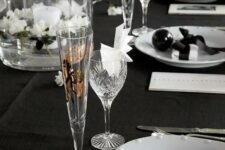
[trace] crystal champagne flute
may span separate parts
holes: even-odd
[[[82,150],[83,144],[83,140],[85,124],[86,116],[87,101],[88,89],[88,73],[90,61],[90,54],[92,50],[92,37],[93,39],[92,29],[88,27],[69,27],[63,28],[58,30],[57,35],[57,39],[59,47],[61,67],[63,75],[64,86],[65,90],[66,101],[71,130],[74,142],[74,146],[75,150]]]
[[[93,137],[92,136],[91,143],[93,147],[100,149],[108,149],[106,150],[114,149],[123,144],[125,140],[124,139],[121,135],[113,133],[110,132],[110,113],[111,105],[113,101],[123,86],[126,78],[127,72],[127,63],[125,60],[121,59],[104,59],[100,51],[95,51],[91,59],[90,65],[89,78],[90,84],[92,88],[101,101],[104,109],[105,127],[105,133],[98,134]],[[108,55],[109,57],[116,56],[113,54],[117,52],[109,52]]]
[[[132,26],[133,11],[134,7],[134,0],[121,0],[123,13],[123,18],[125,26],[125,28],[131,28]]]
[[[140,1],[142,8],[142,14],[143,12],[142,17],[142,27],[140,28],[133,29],[132,34],[136,36],[138,36],[144,33],[146,33],[152,31],[153,29],[147,27],[147,21],[148,7],[150,0],[140,0]]]

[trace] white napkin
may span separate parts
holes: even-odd
[[[133,49],[132,48],[132,46],[131,48],[128,44],[133,38],[133,36],[128,35],[130,31],[130,28],[128,28],[124,29],[124,24],[119,25],[117,28],[116,27],[114,42],[114,49],[117,49],[121,51],[124,55],[127,62],[133,62],[133,60],[129,57],[130,56],[126,54]]]
[[[128,34],[130,30],[131,29],[124,29],[124,24],[120,24],[116,29],[114,41],[114,46],[112,47],[108,46],[104,44],[101,44],[101,48],[100,48],[103,66],[105,68],[109,74],[110,75],[112,75],[114,73],[118,73],[120,69],[120,64],[119,60],[116,64],[112,65],[108,65],[110,64],[106,62],[104,64],[104,61],[108,61],[117,60],[123,59],[128,62],[133,62],[133,60],[129,57],[130,56],[126,53],[133,49],[128,45],[128,44],[133,37],[134,36],[129,36]],[[117,51],[116,53],[114,52]]]

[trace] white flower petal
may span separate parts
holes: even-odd
[[[12,10],[8,10],[10,11],[7,11],[7,17],[11,18],[9,19],[13,19],[17,18],[15,14]]]
[[[110,6],[107,11],[109,16],[121,15],[122,13],[122,8],[120,7]]]
[[[58,75],[55,76],[55,81],[58,86],[63,86],[64,82],[63,84],[63,79],[62,72],[60,71],[58,71]]]
[[[76,15],[81,16],[82,14],[82,7],[74,1],[71,2],[71,6],[69,2],[70,1],[60,0],[59,3],[58,3],[54,6],[58,8],[63,12],[63,14],[66,20],[67,19],[71,17],[70,14],[70,12],[72,16]]]
[[[26,26],[27,26],[27,22],[25,20],[13,19],[13,21],[12,19],[10,23],[9,30],[10,34],[13,34],[24,31]]]

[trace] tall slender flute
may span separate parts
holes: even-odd
[[[72,134],[74,141],[74,146],[75,150],[82,150],[83,144],[83,140],[85,124],[87,102],[88,88],[88,74],[90,58],[89,57],[92,50],[92,29],[88,27],[70,27],[68,28],[64,28],[59,30],[57,34],[57,39],[59,47],[61,67],[63,75],[63,79],[64,83],[67,107]]]
[[[134,7],[134,0],[121,0],[123,13],[123,19],[125,24],[125,28],[131,28],[132,26],[133,11]]]
[[[147,27],[147,18],[148,10],[148,6],[150,2],[150,0],[140,0],[140,1],[142,8],[142,26],[141,28],[133,29],[132,34],[136,36],[138,36],[144,33],[146,33],[152,31],[153,29]]]

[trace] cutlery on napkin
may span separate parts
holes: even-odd
[[[200,134],[198,133],[205,134],[216,134],[225,135],[225,129],[221,129],[209,128],[187,128],[171,127],[164,127],[148,126],[143,126],[139,125],[141,126],[137,126],[137,129],[147,131],[154,131],[152,132],[159,131],[163,131],[169,133],[181,133],[179,134],[183,133],[184,134],[195,133]]]

